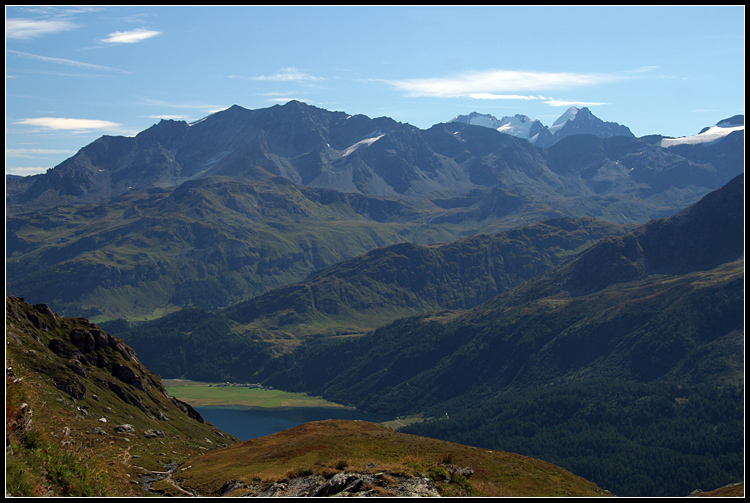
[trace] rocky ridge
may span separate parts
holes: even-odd
[[[120,339],[107,333],[86,319],[61,317],[44,304],[30,305],[21,298],[6,296],[6,491],[15,496],[67,496],[136,495],[143,486],[137,480],[141,475],[164,471],[165,467],[204,451],[233,443],[237,439],[206,422],[192,406],[168,395],[159,378],[141,364],[135,352]]]

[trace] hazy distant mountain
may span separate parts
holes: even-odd
[[[524,115],[516,115],[512,117],[504,117],[499,120],[492,115],[473,112],[468,115],[459,115],[449,122],[458,122],[491,128],[510,135],[527,140],[540,147],[548,147],[568,136],[576,134],[588,134],[603,138],[609,138],[615,136],[635,137],[627,127],[613,122],[604,122],[592,114],[588,108],[569,107],[550,127],[544,126],[540,121],[531,119]]]

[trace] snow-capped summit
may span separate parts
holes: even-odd
[[[550,132],[554,134],[560,129],[569,121],[575,119],[576,116],[580,109],[574,106],[567,109],[565,113],[558,118],[553,124],[553,125],[548,128]]]
[[[498,130],[500,132],[524,139],[540,147],[546,148],[566,137],[575,134],[591,134],[603,139],[615,136],[622,136],[635,137],[628,128],[614,122],[605,122],[593,115],[588,108],[569,107],[550,127],[544,126],[539,120],[531,119],[525,115],[517,114],[511,117],[507,116],[499,120],[492,115],[473,112],[468,115],[459,115],[450,121],[482,126]]]
[[[500,122],[500,126],[496,128],[499,131],[517,137],[527,139],[531,137],[530,131],[535,121],[524,115],[518,114],[512,117],[503,117]]]
[[[449,122],[458,122],[491,128],[503,133],[534,142],[540,131],[547,128],[539,121],[524,115],[518,114],[511,117],[506,116],[499,120],[490,114],[482,114],[474,112],[468,115],[459,115]]]
[[[472,112],[468,115],[461,115],[457,116],[448,122],[458,122],[472,125],[476,125],[496,129],[500,126],[500,120],[489,114],[483,114],[476,112]]]

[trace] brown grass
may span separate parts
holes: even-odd
[[[215,495],[224,482],[233,478],[251,485],[254,480],[279,481],[295,471],[330,476],[338,470],[342,460],[346,462],[346,470],[374,473],[380,472],[410,476],[429,473],[431,467],[449,460],[455,466],[471,466],[475,472],[467,483],[487,496],[600,496],[609,495],[590,482],[554,465],[528,457],[497,451],[490,451],[428,438],[396,432],[378,424],[359,421],[330,421],[310,422],[272,435],[246,441],[204,454],[190,460],[190,468],[179,472],[179,484],[206,496]]]

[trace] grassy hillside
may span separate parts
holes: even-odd
[[[395,495],[396,478],[429,478],[440,495],[479,496],[605,496],[609,494],[589,482],[546,462],[505,452],[492,451],[396,432],[380,425],[358,421],[336,421],[330,420],[304,424],[286,431],[236,444],[216,452],[197,457],[182,467],[174,477],[182,487],[206,496],[220,495],[228,486],[233,487],[232,497],[255,492],[276,482],[292,486],[296,479],[319,476],[329,479],[336,473],[381,474],[370,487],[360,487],[357,492],[373,491],[377,495]],[[462,474],[456,475],[456,468],[463,469]]]
[[[624,227],[593,219],[554,219],[494,235],[481,235],[452,242],[423,245],[404,243],[382,248],[339,263],[315,274],[303,282],[283,287],[215,313],[194,309],[185,309],[150,322],[136,323],[105,323],[106,327],[142,353],[148,367],[165,376],[214,381],[232,380],[247,381],[270,360],[270,355],[286,354],[308,339],[332,338],[337,339],[357,336],[402,317],[433,311],[467,309],[565,260],[605,236],[624,233]]]
[[[222,312],[227,318],[239,324],[237,331],[267,330],[286,333],[293,338],[316,334],[327,335],[361,333],[378,327],[398,318],[432,311],[470,308],[544,271],[581,251],[605,236],[624,233],[624,227],[593,219],[553,219],[492,235],[480,235],[452,242],[424,245],[405,243],[382,248],[337,264],[315,274],[303,282],[278,289],[250,300],[232,306]]]

